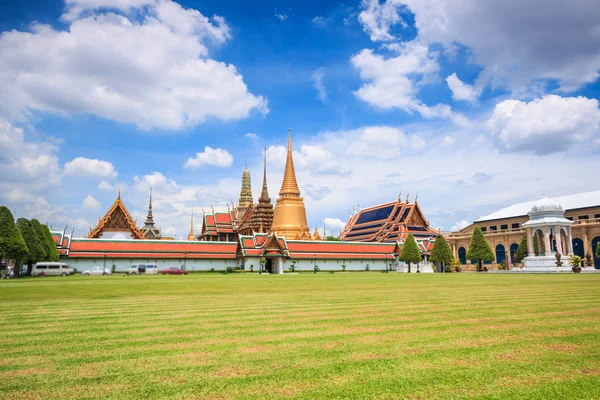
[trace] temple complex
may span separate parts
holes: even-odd
[[[153,219],[152,208],[152,189],[150,189],[150,196],[147,217],[144,225],[141,229],[146,239],[160,239],[161,235],[160,228],[156,227]]]
[[[273,220],[271,231],[289,239],[312,240],[314,237],[310,232],[307,221],[305,208],[303,199],[300,195],[300,191],[297,183],[293,161],[291,139],[291,131],[289,128],[288,133],[288,145],[286,162],[283,180],[274,211]]]

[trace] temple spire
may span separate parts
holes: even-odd
[[[193,208],[192,206],[191,218],[190,227],[190,231],[188,237],[188,241],[193,241],[195,240],[194,233],[194,227],[193,229],[194,223],[194,213]]]
[[[279,195],[282,197],[299,197],[300,193],[296,179],[292,153],[291,134],[291,129],[288,129],[288,144],[286,164],[285,169],[284,176],[281,188]]]
[[[146,219],[144,227],[153,227],[155,224],[153,220],[152,205],[152,188],[150,188],[149,206],[148,207],[147,219]]]
[[[263,183],[261,195],[261,198],[265,199],[269,198],[268,192],[267,179],[266,160],[266,146],[264,149],[264,160]]]
[[[246,162],[246,165],[242,175],[242,183],[241,188],[240,195],[237,208],[237,216],[240,221],[241,219],[249,207],[253,205],[253,199],[251,187],[251,177]]]

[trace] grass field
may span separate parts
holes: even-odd
[[[306,399],[479,398],[600,399],[600,275],[525,275],[439,274],[323,273],[279,276],[198,274],[189,276],[93,277],[42,278],[0,281],[0,332],[0,399],[199,399],[302,398]]]

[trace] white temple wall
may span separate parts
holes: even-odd
[[[135,259],[127,258],[123,259],[115,258],[106,258],[106,267],[110,269],[114,263],[117,272],[125,272],[131,265],[140,264],[157,264],[160,270],[169,267],[175,267],[182,268],[185,264],[186,271],[210,271],[214,268],[215,271],[223,271],[229,266],[233,268],[238,265],[238,261],[234,259],[223,260],[223,259],[165,259]],[[97,266],[104,267],[104,258],[74,258],[66,257],[61,259],[79,272]]]
[[[283,267],[284,272],[289,270],[289,269],[292,264],[292,260],[296,260],[296,270],[301,271],[313,271],[315,263],[316,263],[321,271],[343,271],[342,265],[346,265],[346,271],[365,271],[368,264],[369,266],[369,270],[386,270],[385,260],[377,260],[327,259],[322,259],[318,258],[314,259],[291,259],[285,259]],[[391,257],[387,262],[389,263],[393,263]]]

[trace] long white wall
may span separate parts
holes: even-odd
[[[238,265],[238,260],[208,259],[133,259],[129,258],[125,259],[111,258],[106,258],[106,267],[110,269],[114,263],[117,272],[125,272],[131,265],[140,264],[157,264],[160,269],[171,267],[176,267],[181,268],[185,265],[187,271],[210,271],[214,268],[215,272],[224,270],[229,266],[234,267]],[[97,266],[104,267],[104,258],[96,258],[92,259],[84,258],[63,258],[61,261],[65,262],[80,272],[87,269]]]

